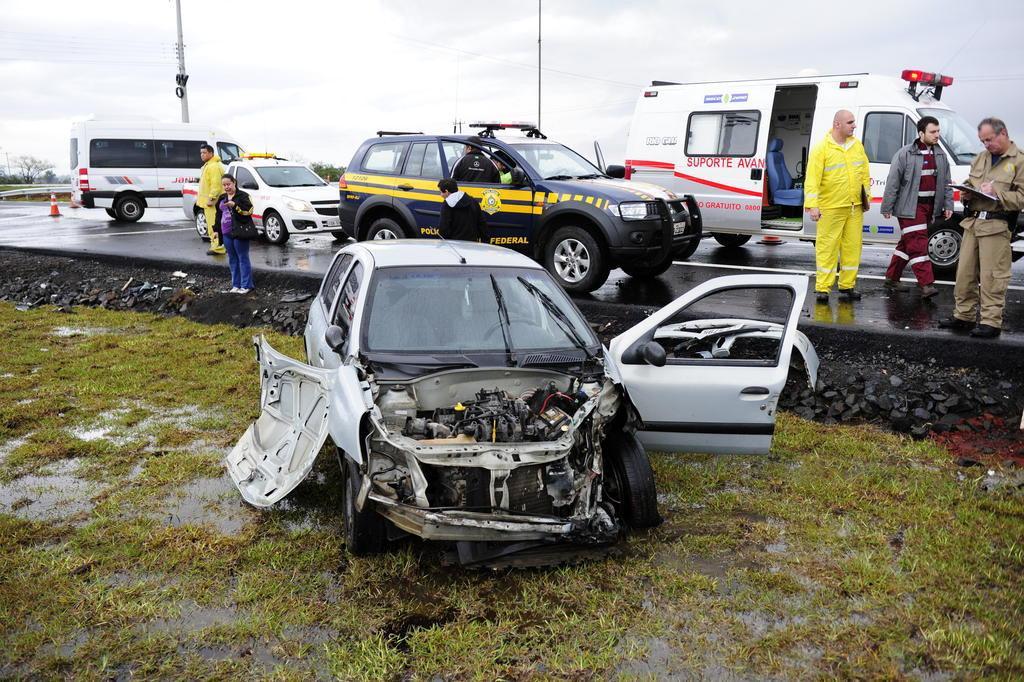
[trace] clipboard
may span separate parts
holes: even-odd
[[[962,192],[968,192],[974,195],[988,199],[996,202],[1000,201],[998,197],[984,193],[977,189],[967,185],[961,184],[955,184],[951,183],[949,186]]]

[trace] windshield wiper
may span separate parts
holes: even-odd
[[[595,355],[591,352],[586,343],[575,328],[566,314],[548,295],[521,276],[517,276],[518,281],[541,302],[543,307],[555,321],[563,332],[579,349],[583,350],[588,359],[596,359]]]
[[[493,273],[490,278],[498,307],[498,317],[506,352],[507,365],[513,368],[516,364],[509,337],[510,331],[510,321],[503,295]]]
[[[574,176],[561,174],[563,175],[555,175],[543,178],[546,180],[570,180],[574,179]]]
[[[602,173],[593,173],[577,176],[576,179],[589,179],[606,178],[610,176],[608,176]]]

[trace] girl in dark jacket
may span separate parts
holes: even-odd
[[[234,176],[225,173],[222,178],[222,186],[224,193],[219,196],[215,204],[216,212],[214,231],[220,236],[228,255],[232,284],[230,293],[247,294],[254,288],[251,263],[249,255],[249,235],[243,238],[242,234],[255,234],[255,229],[252,218],[253,208],[252,201],[246,192],[238,189]]]

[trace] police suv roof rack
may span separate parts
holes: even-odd
[[[482,138],[495,138],[494,131],[499,130],[519,130],[525,133],[526,137],[542,139],[547,139],[547,136],[542,133],[534,123],[520,122],[479,122],[469,124],[469,128],[478,128],[482,129],[479,135]]]
[[[422,131],[393,131],[377,130],[376,133],[378,137],[388,136],[409,135],[423,135]]]

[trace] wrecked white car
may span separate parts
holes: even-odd
[[[338,252],[311,307],[304,343],[309,365],[279,354],[262,337],[255,339],[261,379],[261,414],[226,459],[227,469],[246,502],[265,508],[285,497],[308,475],[328,436],[334,444],[343,474],[344,528],[348,550],[357,554],[380,551],[389,539],[408,533],[425,539],[453,542],[463,563],[559,547],[611,544],[625,527],[648,527],[660,523],[654,479],[644,446],[668,452],[768,453],[778,404],[795,346],[813,387],[818,366],[814,348],[796,328],[808,284],[802,276],[753,275],[722,277],[700,285],[616,338],[605,349],[573,303],[540,265],[510,250],[475,243],[391,240],[351,244]],[[736,312],[752,309],[763,319],[747,319]]]

